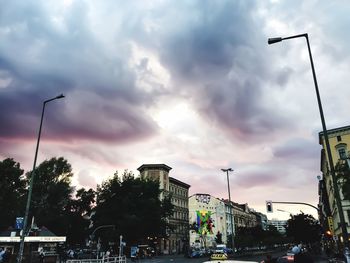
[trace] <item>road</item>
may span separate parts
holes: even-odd
[[[210,259],[208,257],[196,258],[192,258],[194,259],[187,258],[182,255],[164,255],[166,256],[161,256],[155,257],[151,259],[145,259],[133,261],[136,263],[201,263],[206,261]],[[265,257],[264,255],[261,255],[257,256],[247,256],[238,258],[234,258],[242,261],[252,261],[261,262]],[[328,261],[323,257],[315,257],[314,259],[314,263],[327,263]],[[284,255],[284,253],[280,252],[278,253],[273,253],[273,256],[276,257]],[[129,258],[127,262],[130,262]]]

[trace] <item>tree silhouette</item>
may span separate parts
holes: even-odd
[[[315,242],[320,241],[321,235],[321,228],[319,223],[313,216],[306,214],[302,213],[297,215],[293,215],[290,217],[292,218],[287,221],[286,229],[286,233],[288,237],[292,237],[294,241],[294,242],[299,243],[301,242],[306,243],[311,243]]]
[[[74,189],[71,185],[71,179],[73,175],[71,166],[65,158],[61,157],[57,158],[55,157],[41,163],[36,169],[33,187],[32,200],[30,212],[30,218],[34,217],[35,223],[39,226],[44,226],[57,235],[67,234],[66,215],[66,207],[69,205]],[[29,182],[32,171],[26,173]]]
[[[340,184],[343,195],[345,200],[350,200],[350,169],[347,160],[339,160],[335,167],[336,174],[338,183]]]
[[[217,244],[222,244],[222,235],[220,231],[218,231],[216,235],[215,240]]]
[[[119,235],[122,235],[124,240],[129,244],[138,244],[147,240],[147,237],[166,237],[166,229],[170,227],[166,219],[167,216],[173,213],[173,206],[169,195],[161,201],[159,197],[161,192],[158,181],[150,180],[146,180],[139,178],[134,178],[134,175],[126,170],[120,179],[117,171],[112,178],[107,180],[97,187],[97,205],[95,208],[95,215],[93,216],[94,228],[104,225],[111,225],[115,226],[115,232],[109,231],[102,231],[98,234],[103,238],[104,245],[113,240],[119,239]]]
[[[24,217],[24,207],[26,195],[26,183],[23,175],[24,171],[20,168],[20,164],[15,161],[11,158],[7,158],[0,162],[0,205],[1,209],[0,224],[0,229],[4,229],[10,226],[14,226],[16,217]]]

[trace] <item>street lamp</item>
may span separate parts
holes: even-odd
[[[347,229],[340,197],[338,185],[336,179],[334,166],[327,130],[320,97],[313,60],[309,42],[308,33],[303,33],[305,34],[301,34],[282,38],[283,37],[271,38],[268,39],[268,44],[273,44],[285,40],[302,37],[305,37],[307,44],[309,55],[313,77],[320,115],[321,119],[324,137],[330,169],[332,180],[333,181],[334,195],[336,202],[337,208],[339,213],[340,223],[342,231],[342,235],[344,242],[345,247],[349,248],[349,241]]]
[[[29,187],[27,200],[23,226],[20,237],[20,246],[17,258],[17,263],[21,263],[23,258],[24,245],[24,241],[26,234],[27,223],[29,215],[30,206],[32,193],[34,179],[35,177],[35,172],[37,157],[39,146],[41,134],[43,119],[46,103],[47,103],[54,100],[63,98],[66,97],[62,94],[52,98],[44,101],[42,111],[40,124],[35,154],[33,167],[31,175],[30,183]]]
[[[229,169],[220,169],[224,172],[226,172],[227,176],[228,191],[229,199],[230,218],[231,222],[231,238],[232,250],[234,254],[234,232],[233,223],[234,225],[232,209],[231,198],[230,191],[229,176],[229,172],[233,172],[233,169],[231,168],[227,168]]]

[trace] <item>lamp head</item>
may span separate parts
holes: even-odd
[[[221,169],[223,172],[232,171],[234,170],[231,168],[227,168],[229,169]]]
[[[283,39],[281,37],[277,37],[275,38],[269,38],[268,40],[268,44],[273,44],[279,42],[281,42]]]
[[[54,98],[57,99],[65,98],[66,97],[62,94],[59,95]]]

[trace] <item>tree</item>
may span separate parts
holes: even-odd
[[[70,201],[66,208],[65,207],[66,215],[64,218],[67,229],[66,228],[67,243],[72,244],[84,244],[85,240],[87,239],[88,235],[90,220],[90,215],[92,210],[92,206],[95,202],[95,192],[92,188],[86,191],[83,187],[76,192],[75,199],[70,200]]]
[[[345,200],[350,200],[350,169],[347,161],[343,160],[339,160],[335,167],[336,174],[339,185],[340,184],[343,195]]]
[[[267,247],[278,244],[283,244],[288,243],[288,239],[279,232],[275,226],[269,225],[267,230],[262,230],[261,226],[251,227],[238,227],[235,237],[236,248],[252,247],[267,246]]]
[[[0,162],[0,205],[1,209],[0,224],[0,229],[6,228],[10,226],[14,226],[16,217],[24,217],[24,208],[26,193],[26,183],[23,175],[24,171],[20,168],[20,164],[16,162],[11,158],[7,158]]]
[[[286,232],[287,236],[292,237],[296,243],[301,243],[299,242],[307,243],[311,243],[320,241],[321,235],[321,228],[319,223],[313,216],[306,214],[302,213],[297,215],[292,215],[291,218],[287,222],[286,228]]]
[[[222,235],[220,231],[218,231],[215,237],[215,242],[218,244],[222,244]]]
[[[66,216],[66,208],[70,202],[74,188],[70,186],[71,182],[71,178],[73,175],[71,165],[62,157],[57,158],[55,157],[41,163],[36,169],[32,192],[31,212],[31,216],[34,216],[35,221],[38,226],[45,226],[56,234],[61,235],[67,233]],[[32,171],[26,173],[27,179],[29,181],[31,177]]]
[[[132,172],[125,170],[121,180],[116,172],[112,178],[105,181],[100,185],[97,186],[97,204],[95,208],[95,212],[93,219],[95,230],[98,226],[109,225],[114,225],[116,230],[115,232],[108,230],[95,234],[103,237],[105,243],[111,240],[115,241],[119,239],[119,235],[123,235],[124,240],[129,244],[135,244],[147,240],[147,237],[156,237],[165,236],[168,224],[165,218],[173,213],[173,207],[169,196],[165,198],[161,202],[160,197],[161,192],[158,181],[138,178],[135,178]]]

